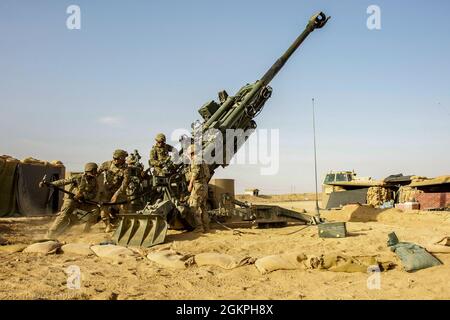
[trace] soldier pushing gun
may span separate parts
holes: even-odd
[[[47,238],[54,238],[58,236],[70,227],[84,218],[86,222],[84,230],[85,232],[89,231],[91,226],[97,222],[99,211],[99,207],[94,201],[97,197],[99,188],[97,182],[98,168],[96,163],[86,163],[83,174],[79,174],[73,177],[52,182],[43,181],[39,183],[39,187],[43,187],[45,185],[62,190],[61,188],[67,185],[71,185],[69,191],[64,192],[69,195],[64,201],[63,205],[60,212],[47,232]],[[77,209],[86,212],[81,219],[76,213]]]

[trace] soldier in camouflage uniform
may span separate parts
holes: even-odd
[[[127,166],[125,161],[128,154],[126,151],[118,149],[113,152],[113,160],[104,162],[100,167],[99,174],[103,174],[104,187],[100,194],[100,202],[116,202],[118,198],[117,190],[122,186]],[[103,206],[100,213],[102,219],[105,224],[105,232],[109,232],[112,230],[111,219],[117,212],[117,208],[113,206],[107,207]]]
[[[163,176],[167,175],[166,165],[170,159],[170,153],[176,152],[176,149],[170,145],[166,144],[166,136],[162,133],[160,133],[155,137],[156,143],[152,148],[150,152],[150,156],[149,163],[150,167],[154,169],[154,174],[158,176]]]
[[[144,205],[143,198],[138,196],[140,196],[143,194],[143,184],[144,170],[143,166],[139,161],[140,156],[136,153],[137,154],[131,154],[126,160],[127,166],[124,175],[123,183],[116,192],[112,199],[112,202],[116,202],[118,198],[125,199],[131,202],[123,205],[123,210],[126,212],[135,212],[142,209]]]
[[[50,183],[52,185],[58,187],[70,186],[69,192],[73,193],[73,195],[69,195],[64,201],[63,205],[59,214],[49,229],[47,234],[47,238],[54,238],[60,234],[78,220],[74,210],[79,209],[90,213],[89,214],[85,228],[85,232],[89,231],[91,225],[97,222],[99,208],[96,205],[83,202],[85,200],[95,200],[98,194],[97,171],[97,163],[87,163],[83,174],[80,174],[70,178],[58,180]],[[38,185],[42,187],[43,183],[42,182]]]
[[[189,201],[188,201],[190,208],[194,215],[196,226],[193,232],[201,232],[205,233],[209,231],[209,226],[210,220],[207,211],[206,204],[208,192],[208,183],[210,176],[209,167],[195,153],[194,145],[188,146],[187,152],[191,161],[188,174],[189,180],[188,190],[190,193]]]

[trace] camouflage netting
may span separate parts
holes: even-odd
[[[392,192],[388,189],[384,187],[376,186],[369,188],[367,194],[367,204],[371,205],[375,207],[378,207],[384,203],[393,199],[392,194]]]
[[[416,200],[418,195],[423,192],[422,190],[418,190],[415,188],[408,186],[403,186],[399,188],[398,193],[398,202],[400,203],[411,202],[415,202]]]

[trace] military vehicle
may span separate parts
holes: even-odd
[[[371,177],[360,177],[353,171],[330,171],[325,176],[322,186],[322,206],[327,209],[335,208],[345,204],[357,202],[362,203],[366,203],[367,192],[370,187],[379,186],[382,182],[373,180]]]
[[[329,18],[324,13],[320,12],[311,17],[304,30],[284,53],[261,78],[252,84],[246,84],[233,96],[229,96],[225,90],[219,92],[219,102],[209,101],[200,108],[199,112],[203,119],[192,124],[192,137],[185,136],[180,139],[182,146],[186,146],[192,143],[199,145],[203,155],[214,157],[215,161],[208,163],[211,175],[220,166],[227,166],[232,157],[246,141],[251,133],[257,126],[254,119],[262,110],[267,100],[271,97],[272,89],[269,84],[296,50],[311,32],[324,26]],[[163,177],[153,176],[148,201],[143,210],[134,213],[120,214],[120,223],[114,235],[114,239],[118,244],[137,246],[150,246],[164,242],[167,227],[178,229],[188,229],[193,227],[195,223],[186,202],[189,196],[186,180],[187,162],[183,160],[185,156],[181,149],[178,162],[168,163],[169,174]],[[274,206],[254,206],[238,202],[224,195],[223,200],[209,211],[219,222],[231,217],[239,217],[244,221],[253,221],[258,220],[261,224],[274,222],[281,224],[284,220],[280,217],[288,217],[306,223],[318,222],[312,217]],[[241,135],[232,137],[233,141],[227,145],[226,134],[228,129],[241,130]]]

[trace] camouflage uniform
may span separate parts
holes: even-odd
[[[194,159],[191,163],[189,170],[189,178],[194,180],[193,186],[191,192],[188,202],[191,210],[193,212],[196,223],[196,231],[203,229],[203,233],[209,231],[209,226],[210,220],[207,211],[206,205],[208,193],[208,182],[210,175],[209,169],[207,165],[203,162],[197,164]]]
[[[71,185],[69,192],[75,193],[75,196],[71,195],[65,199],[63,205],[59,214],[49,229],[47,236],[50,238],[56,236],[77,221],[77,216],[73,214],[74,210],[79,209],[85,211],[93,211],[89,216],[85,229],[85,232],[89,230],[90,226],[96,222],[98,215],[98,206],[91,204],[83,203],[82,200],[93,200],[97,197],[98,191],[97,177],[84,173],[70,178],[58,180],[51,183],[54,186],[59,187],[63,187],[67,185]]]
[[[154,174],[157,176],[165,176],[168,174],[167,165],[170,161],[170,157],[169,152],[175,152],[176,150],[175,148],[167,144],[166,143],[166,136],[162,133],[157,134],[155,139],[156,143],[152,148],[150,152],[149,163],[150,167],[154,169]]]
[[[175,148],[170,145],[166,144],[162,146],[154,145],[151,150],[150,153],[150,159],[149,161],[150,167],[154,168],[155,174],[158,176],[164,176],[168,173],[164,170],[164,166],[166,163],[170,158],[169,152],[175,152]]]
[[[121,164],[123,165],[118,166],[112,161],[106,161],[100,166],[99,173],[104,174],[104,184],[103,189],[100,193],[100,202],[110,202],[112,198],[121,187],[123,185],[124,181],[125,174],[127,167],[126,163]],[[110,207],[102,207],[101,213],[101,217],[103,221],[104,221],[108,231],[110,228],[110,220],[112,212],[118,210],[112,206]],[[124,200],[118,198],[117,201]]]
[[[123,182],[117,191],[118,198],[124,199],[131,200],[131,201],[123,206],[124,211],[129,212],[134,212],[143,208],[144,203],[142,198],[135,198],[143,194],[142,178],[143,174],[143,168],[137,164],[128,164],[124,173]]]

